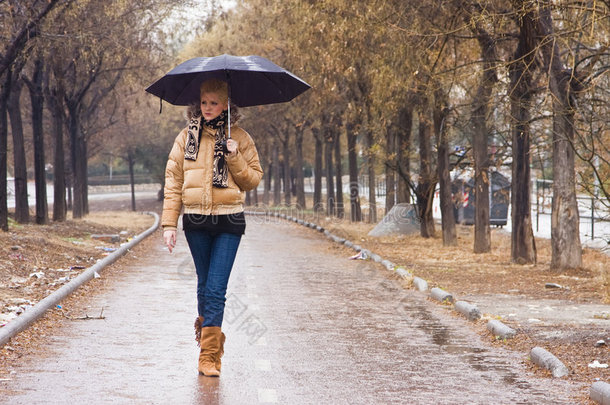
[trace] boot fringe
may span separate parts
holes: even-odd
[[[197,343],[197,346],[200,347],[201,334],[201,330],[204,319],[203,317],[199,316],[198,316],[195,321],[194,325],[195,333],[195,339]]]

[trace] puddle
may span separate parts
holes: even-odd
[[[528,382],[524,380],[514,371],[514,367],[502,360],[495,354],[491,353],[489,349],[479,346],[473,344],[460,337],[458,333],[435,316],[423,305],[409,307],[412,316],[421,322],[415,326],[430,336],[433,343],[440,347],[445,352],[451,355],[455,355],[475,370],[486,374],[493,374],[499,377],[502,382],[510,386],[526,391],[530,394],[534,394],[544,396],[544,392],[533,390],[532,385]],[[483,378],[493,380],[484,374]]]

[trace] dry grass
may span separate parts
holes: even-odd
[[[104,226],[117,227],[130,233],[138,233],[143,231],[152,225],[154,220],[152,216],[129,211],[98,211],[88,214],[84,219],[84,221],[95,224]]]
[[[458,245],[451,247],[443,246],[441,237],[423,238],[418,234],[378,237],[367,236],[373,225],[328,218],[311,219],[323,226],[331,232],[361,245],[398,265],[404,266],[418,276],[425,279],[434,286],[446,288],[457,294],[474,293],[484,293],[523,294],[535,298],[556,298],[569,299],[578,302],[596,302],[601,303],[610,301],[610,283],[608,272],[610,265],[610,258],[597,250],[591,249],[583,249],[583,266],[579,269],[556,272],[550,270],[551,254],[551,245],[549,239],[536,239],[537,263],[533,265],[520,265],[511,262],[510,251],[511,242],[509,234],[500,229],[492,229],[492,250],[488,253],[479,254],[473,253],[473,242],[474,238],[472,226],[458,226]],[[568,288],[560,290],[550,290],[543,288],[546,282],[556,283]]]
[[[62,285],[58,280],[67,276],[74,277],[85,268],[90,266],[97,260],[109,254],[105,249],[116,249],[119,244],[105,242],[91,238],[91,234],[117,234],[125,230],[121,235],[121,243],[150,227],[154,220],[151,216],[130,212],[109,211],[92,213],[83,219],[51,223],[46,225],[24,224],[11,224],[9,232],[0,232],[0,314],[6,309],[8,301],[12,299],[26,299],[37,302]],[[32,277],[32,273],[44,273],[42,278]]]

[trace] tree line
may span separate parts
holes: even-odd
[[[390,209],[394,204],[416,202],[423,238],[437,234],[431,212],[434,193],[438,188],[442,219],[441,234],[445,245],[456,244],[456,220],[452,211],[460,197],[452,193],[450,173],[457,168],[471,168],[476,198],[474,252],[491,250],[489,199],[491,171],[511,171],[512,261],[533,264],[537,257],[530,210],[532,170],[538,178],[553,180],[552,224],[553,269],[579,267],[581,260],[576,193],[589,193],[610,207],[610,161],[608,121],[609,1],[459,0],[432,1],[244,0],[227,12],[210,0],[208,15],[199,22],[173,12],[200,6],[202,2],[150,0],[96,2],[92,0],[0,1],[3,40],[0,57],[0,228],[7,230],[6,188],[7,142],[10,116],[16,197],[15,221],[28,221],[27,198],[23,198],[25,155],[19,119],[28,110],[37,185],[44,178],[45,145],[52,146],[55,197],[53,220],[63,220],[70,205],[75,219],[87,213],[87,160],[108,149],[123,157],[131,167],[139,160],[160,180],[171,142],[185,122],[181,110],[164,104],[160,115],[158,102],[142,89],[178,63],[195,56],[260,54],[296,73],[314,87],[291,103],[248,108],[246,127],[255,138],[265,173],[262,195],[248,194],[251,204],[306,206],[303,167],[312,166],[314,175],[313,208],[333,216],[376,222],[379,208]],[[385,179],[386,207],[377,207],[374,182],[382,173]],[[37,189],[36,223],[46,222],[46,198],[39,198]],[[28,89],[31,105],[21,108],[20,88]],[[359,178],[367,178],[368,195],[361,195]],[[344,196],[343,174],[347,174],[349,193]]]
[[[260,53],[308,80],[314,89],[287,105],[259,108],[247,122],[260,136],[256,138],[266,174],[262,203],[269,204],[271,184],[284,184],[284,204],[290,204],[294,196],[299,207],[305,207],[302,171],[304,159],[313,165],[315,175],[314,208],[335,216],[349,215],[353,221],[362,220],[362,200],[368,200],[368,220],[376,222],[375,175],[385,174],[386,212],[394,203],[416,202],[423,238],[435,235],[431,204],[438,187],[444,245],[456,244],[455,196],[451,191],[450,172],[457,167],[472,167],[476,198],[474,252],[488,252],[491,248],[489,200],[491,171],[504,169],[511,172],[512,247],[510,256],[515,263],[536,263],[536,249],[531,216],[532,169],[538,178],[553,180],[552,221],[552,269],[575,268],[581,265],[577,193],[596,195],[606,207],[610,206],[609,124],[609,5],[607,1],[528,0],[498,1],[366,1],[246,0],[214,21],[210,28],[185,48],[179,58],[226,53]],[[347,159],[350,192],[348,202],[343,200],[343,159]],[[358,182],[361,173],[368,179],[368,195],[361,197]],[[274,187],[273,204],[281,204],[280,187]],[[322,176],[327,184],[327,195],[321,196]]]
[[[192,1],[146,0],[114,0],[101,2],[90,0],[8,0],[0,2],[1,45],[0,55],[0,229],[8,231],[7,174],[9,159],[14,180],[15,207],[14,220],[19,223],[30,222],[27,189],[28,169],[31,165],[29,149],[33,149],[33,161],[36,190],[35,222],[40,225],[49,221],[46,190],[46,168],[51,162],[54,182],[52,220],[64,221],[69,208],[73,218],[79,218],[88,213],[88,195],[87,166],[89,159],[104,150],[114,149],[133,166],[134,143],[124,142],[126,138],[137,132],[134,128],[139,122],[130,119],[136,106],[129,104],[145,83],[156,74],[156,70],[175,55],[178,30],[163,24],[177,9],[194,5]],[[22,93],[25,88],[29,94],[29,103],[23,103]],[[46,161],[46,155],[52,155],[52,162]],[[12,160],[8,156],[10,144],[12,151]],[[31,141],[24,135],[32,133]]]

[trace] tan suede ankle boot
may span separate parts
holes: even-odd
[[[220,350],[221,335],[222,333],[220,327],[203,327],[201,330],[200,351],[198,369],[200,373],[206,376],[219,376],[220,374],[216,367],[216,357]]]
[[[223,356],[224,352],[224,345],[226,338],[225,334],[221,332],[220,342],[220,346],[219,350],[216,354],[215,359],[215,365],[216,369],[220,372],[221,368],[221,357]]]

